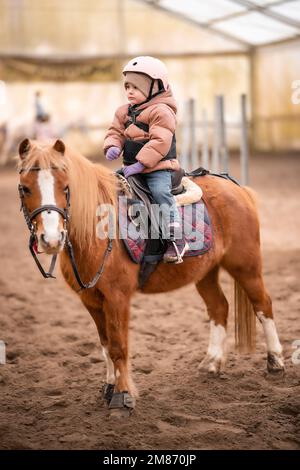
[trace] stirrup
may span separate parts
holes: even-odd
[[[183,249],[181,254],[175,242],[171,240],[170,241],[174,248],[175,252],[177,256],[177,260],[169,260],[171,261],[166,260],[166,261],[164,260],[165,263],[176,264],[180,264],[184,262],[183,257],[185,253],[189,248],[189,246],[187,242],[186,241]]]
[[[172,242],[173,246],[177,255],[177,261],[174,262],[174,264],[179,264],[183,262],[183,258],[179,251],[177,246],[175,242],[173,240]],[[185,250],[184,248],[183,251],[183,255],[185,251]]]

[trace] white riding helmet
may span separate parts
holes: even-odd
[[[161,84],[164,90],[167,90],[168,86],[168,74],[167,69],[164,63],[158,59],[150,56],[139,56],[129,61],[123,69],[123,73],[125,76],[127,72],[131,72],[142,73],[148,76],[154,80],[158,80]]]

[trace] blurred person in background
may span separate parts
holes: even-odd
[[[39,121],[43,119],[47,114],[45,110],[45,109],[42,98],[42,94],[39,90],[35,92],[34,106],[35,108],[35,121]]]
[[[5,148],[8,136],[7,122],[0,122],[0,165],[2,165],[6,163],[7,159],[7,153]]]
[[[36,120],[35,121],[33,127],[33,138],[36,140],[42,141],[46,141],[50,139],[55,138],[55,134],[51,121],[51,116],[48,114],[44,114],[43,116]]]
[[[104,152],[107,160],[117,159],[123,151],[123,173],[126,178],[140,173],[146,181],[154,200],[160,207],[162,218],[162,236],[168,240],[168,246],[164,258],[164,262],[173,263],[180,263],[184,254],[189,247],[184,237],[180,216],[177,208],[175,199],[171,192],[172,186],[171,172],[180,168],[177,158],[175,132],[177,107],[168,80],[167,70],[165,64],[156,58],[148,56],[141,56],[130,60],[123,70],[125,92],[129,103],[121,106],[116,110],[113,122],[109,128],[104,141]]]
[[[50,114],[46,112],[42,99],[42,94],[40,91],[36,91],[35,94],[34,107],[35,105],[35,118],[33,128],[33,138],[36,140],[45,141],[54,138],[55,136],[54,130],[51,122],[51,118]]]
[[[2,149],[7,138],[8,133],[7,124],[6,122],[0,122],[0,153]]]

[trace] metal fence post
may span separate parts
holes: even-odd
[[[220,118],[221,120],[220,107],[220,96],[215,96],[214,115],[213,141],[212,164],[212,171],[216,173],[217,172],[219,172],[220,168],[220,154],[221,130],[221,125]]]
[[[195,99],[191,98],[189,101],[189,112],[190,120],[189,118],[190,132],[190,138],[191,160],[191,164],[192,170],[198,167],[199,165],[198,156],[197,141],[196,137],[195,120]]]
[[[240,156],[241,172],[241,181],[242,185],[247,185],[249,182],[249,176],[248,165],[249,157],[248,140],[247,117],[247,98],[245,94],[242,94],[240,99],[241,105],[241,146],[240,148],[241,152]]]
[[[224,95],[219,96],[220,122],[220,145],[221,163],[221,167],[222,171],[228,173],[229,171],[229,158],[227,146],[226,135],[225,109]]]
[[[209,159],[210,155],[209,156],[208,136],[208,124],[207,113],[205,109],[203,109],[202,114],[203,126],[203,130],[202,137],[203,135],[202,152],[202,165],[205,169],[209,169],[210,165]]]

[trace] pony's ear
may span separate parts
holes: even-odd
[[[27,138],[20,143],[19,148],[19,155],[22,160],[26,158],[26,155],[30,149],[31,145],[31,143],[29,139]]]
[[[63,155],[64,155],[65,151],[65,145],[59,138],[55,143],[53,147],[55,150]]]

